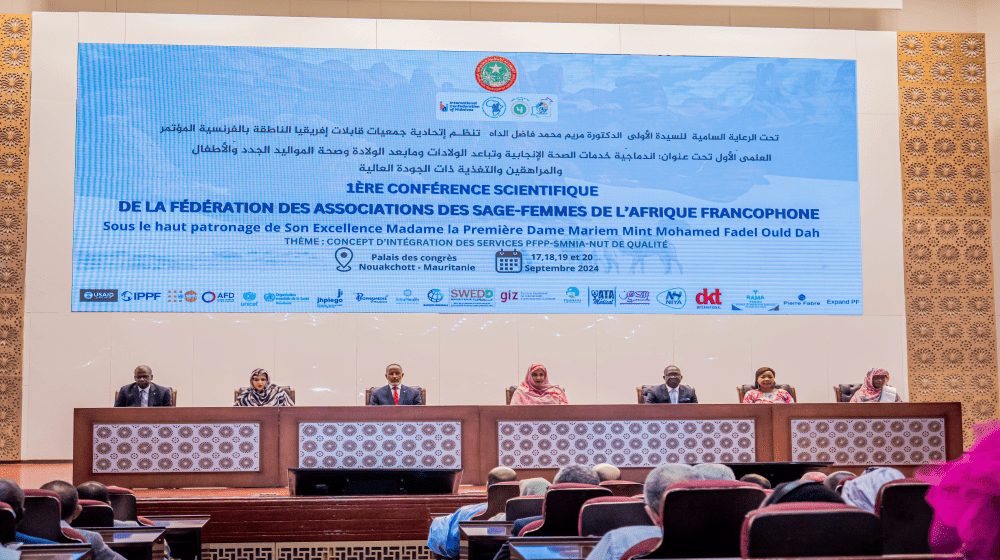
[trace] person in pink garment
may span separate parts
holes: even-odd
[[[538,364],[533,364],[529,367],[525,377],[512,396],[510,405],[569,404],[564,391],[559,387],[549,383],[545,366]]]

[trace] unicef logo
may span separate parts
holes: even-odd
[[[432,289],[427,292],[427,297],[429,301],[433,303],[437,303],[443,301],[444,295],[442,291],[438,289]]]
[[[242,296],[245,301],[252,301],[256,299],[256,294],[253,292],[245,292]]]
[[[506,105],[504,101],[497,97],[490,97],[483,102],[482,109],[485,115],[491,118],[498,118],[504,115],[506,111]]]
[[[273,302],[275,299],[275,295],[272,293],[265,293],[263,297],[264,301],[269,302]]]
[[[580,292],[576,287],[571,287],[566,290],[566,296],[569,298],[575,298],[579,297],[580,293]]]

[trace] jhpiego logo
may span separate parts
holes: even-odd
[[[714,292],[709,293],[708,289],[705,289],[696,295],[696,303],[700,306],[721,306],[721,293],[719,289],[715,289]]]

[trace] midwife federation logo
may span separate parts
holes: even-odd
[[[515,67],[511,61],[501,56],[491,56],[484,59],[477,65],[476,72],[476,79],[480,86],[489,91],[494,92],[499,92],[504,91],[512,87],[516,80],[517,76],[517,72]]]

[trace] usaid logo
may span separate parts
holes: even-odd
[[[680,288],[672,288],[659,293],[656,297],[656,300],[662,305],[666,306],[673,309],[682,309],[686,304],[686,291]]]
[[[595,289],[590,290],[591,302],[592,305],[615,305],[616,301],[616,293],[615,289]]]

